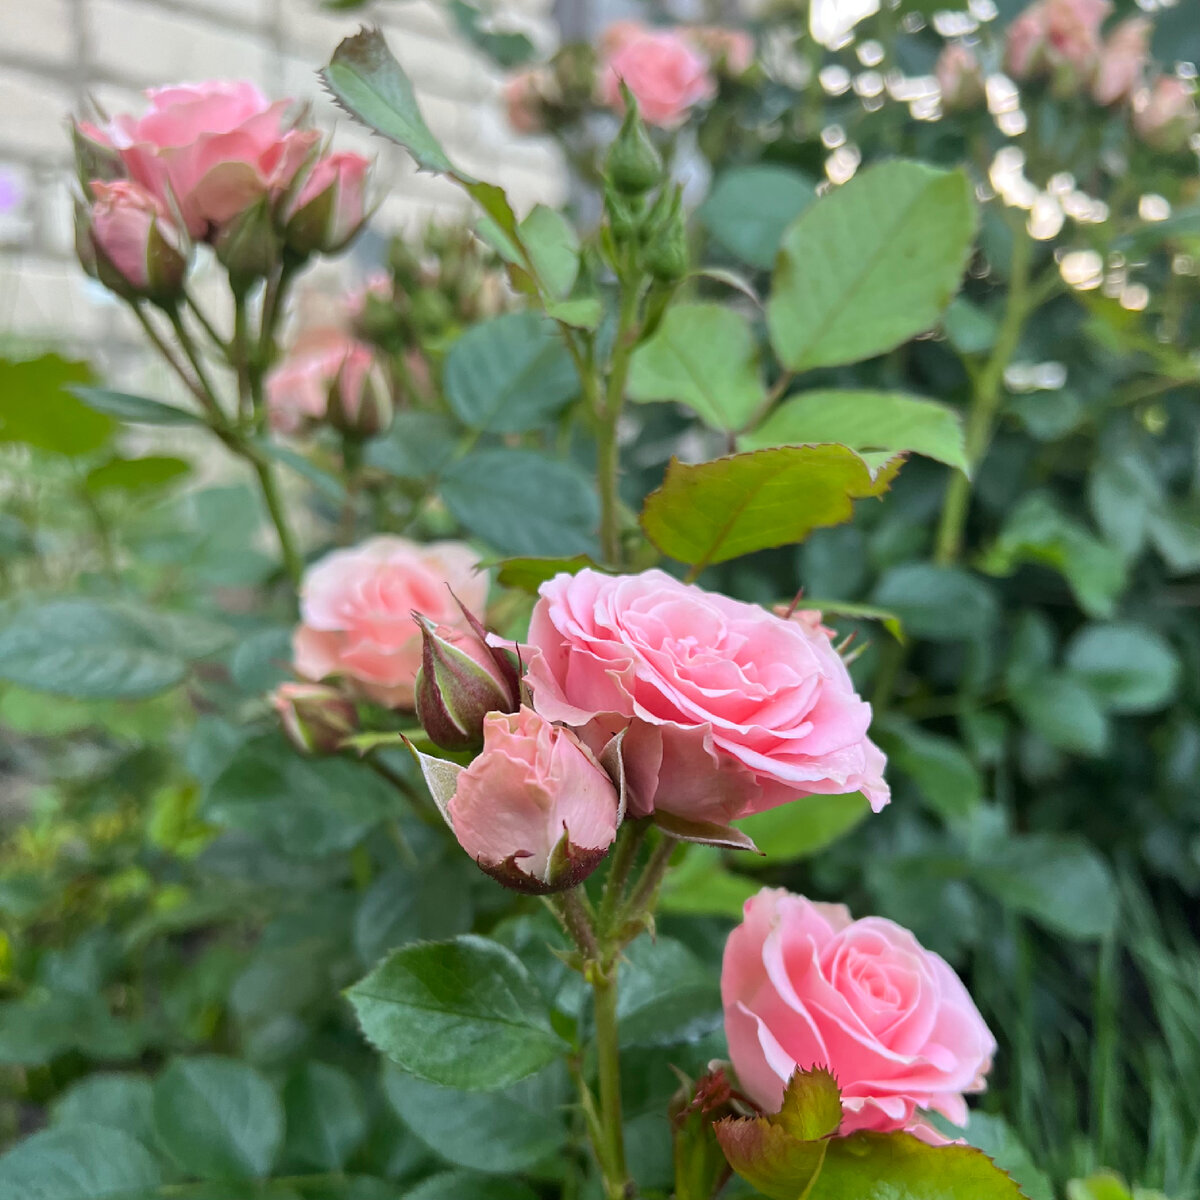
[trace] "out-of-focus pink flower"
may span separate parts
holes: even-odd
[[[132,179],[153,193],[170,213],[177,207],[191,236],[205,239],[263,197],[279,197],[286,191],[317,145],[320,134],[315,130],[297,128],[287,115],[292,106],[290,100],[272,103],[250,82],[210,81],[148,90],[149,109],[141,116],[120,115],[101,127],[82,123],[80,133],[95,144],[114,148]]]
[[[1019,80],[1038,74],[1070,74],[1077,83],[1085,81],[1094,71],[1101,49],[1101,27],[1112,7],[1111,0],[1036,0],[1008,27],[1006,61],[1008,72]]]
[[[183,238],[171,223],[161,203],[146,189],[130,181],[105,182],[93,181],[89,187],[94,200],[89,211],[81,214],[91,246],[88,267],[94,267],[100,280],[119,292],[160,299],[176,295],[182,286],[187,267],[187,254]]]
[[[944,47],[935,64],[935,73],[941,93],[943,106],[949,111],[970,107],[979,103],[985,96],[985,83],[981,65],[974,51],[962,42],[954,41]]]
[[[1146,142],[1159,148],[1170,150],[1183,149],[1189,138],[1200,126],[1193,85],[1177,76],[1160,76],[1148,89],[1135,94],[1133,104],[1133,123],[1136,133]]]
[[[546,76],[544,68],[536,67],[513,74],[505,83],[502,94],[509,124],[514,131],[523,134],[533,134],[544,130],[544,116],[543,105]]]
[[[636,99],[643,118],[650,124],[671,129],[683,123],[694,106],[716,94],[716,86],[708,57],[694,46],[681,31],[645,28],[634,22],[619,22],[608,30],[604,38],[605,56],[600,87],[603,102],[618,111],[623,109],[620,86],[623,81]]]
[[[561,574],[541,586],[524,655],[536,710],[577,729],[597,754],[614,734],[625,729],[622,751],[628,778],[630,810],[638,816],[661,811],[689,821],[726,822],[806,795],[863,792],[878,811],[889,801],[889,790],[883,778],[884,756],[867,736],[872,710],[856,693],[845,666],[824,630],[804,616],[786,620],[762,608],[682,583],[658,570],[616,577],[587,569],[573,576]]]
[[[1147,18],[1133,17],[1119,23],[1103,44],[1092,88],[1092,95],[1097,103],[1107,106],[1129,98],[1141,83],[1149,58],[1150,40],[1153,26]]]
[[[268,375],[265,388],[268,417],[272,428],[281,434],[296,434],[308,424],[332,416],[329,404],[335,393],[341,414],[352,423],[357,421],[365,404],[374,402],[370,392],[383,386],[375,377],[377,371],[375,355],[371,347],[335,328],[311,330]]]
[[[840,1132],[908,1130],[931,1141],[943,1141],[922,1119],[918,1109],[937,1111],[957,1125],[965,1125],[969,1114],[963,1094],[982,1091],[997,1044],[961,981],[941,957],[923,948],[909,931],[883,918],[854,919],[843,905],[816,903],[780,889],[764,889],[746,903],[743,923],[728,937],[722,971],[722,996],[730,1055],[743,1091],[768,1114],[779,1111],[787,1081],[797,1068],[827,1067],[841,1089],[843,1116]]]
[[[754,38],[744,31],[718,26],[695,26],[682,31],[701,51],[707,55],[713,64],[730,76],[735,78],[744,74],[753,63],[755,54]]]
[[[459,777],[446,813],[462,847],[486,872],[516,890],[546,894],[576,885],[596,868],[616,837],[620,801],[614,783],[572,732],[545,719],[524,706],[514,713],[491,713],[483,723],[483,751]]]
[[[487,600],[488,575],[477,571],[478,558],[467,545],[457,542],[420,544],[395,536],[378,536],[349,549],[334,551],[307,569],[300,590],[301,622],[292,639],[296,673],[315,682],[330,677],[343,677],[363,695],[389,707],[412,709],[416,676],[421,665],[423,636],[413,612],[421,612],[442,628],[470,632],[455,596],[472,612],[482,612]]]
[[[344,248],[361,229],[366,217],[366,183],[371,164],[364,156],[350,152],[336,152],[321,158],[314,164],[284,216],[286,234],[289,245],[300,253],[336,253]]]
[[[279,685],[270,697],[272,705],[279,716],[285,734],[293,745],[304,754],[327,755],[336,753],[344,741],[358,730],[357,714],[354,703],[335,688],[323,684],[289,681]]]

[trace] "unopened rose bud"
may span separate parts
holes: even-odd
[[[290,249],[303,256],[315,253],[333,254],[342,250],[361,230],[366,218],[366,182],[370,167],[369,160],[355,153],[333,153],[317,160],[284,216],[285,238]]]
[[[646,227],[648,242],[644,258],[644,265],[651,276],[660,283],[675,283],[684,278],[689,268],[690,260],[685,219],[682,206],[682,187],[676,187],[667,215],[659,224]]]
[[[280,718],[283,729],[290,742],[303,754],[328,755],[336,753],[344,741],[359,730],[357,713],[353,703],[333,687],[316,683],[288,682],[279,686],[272,695],[271,702]]]
[[[1193,86],[1182,78],[1173,75],[1159,77],[1151,88],[1136,94],[1133,105],[1133,125],[1138,136],[1152,146],[1167,151],[1180,151],[1186,147],[1189,137],[1200,128],[1200,120],[1194,96]]]
[[[269,199],[265,197],[247,207],[219,230],[214,242],[217,257],[228,272],[235,289],[245,289],[257,280],[269,276],[279,261],[282,247],[274,226]]]
[[[415,613],[423,632],[422,664],[415,685],[417,715],[428,736],[437,745],[448,750],[474,749],[482,745],[485,717],[492,712],[509,713],[518,708],[518,690],[514,673],[508,676],[499,657],[503,652],[490,647],[474,631],[465,635],[441,628]]]
[[[393,406],[388,387],[382,376],[370,347],[358,341],[351,341],[329,386],[327,413],[329,423],[341,432],[359,438],[375,437],[392,425]]]
[[[90,199],[92,195],[91,187],[92,181],[111,182],[125,178],[126,171],[119,153],[105,133],[92,124],[72,121],[72,139],[75,156],[77,179]]]
[[[121,295],[167,301],[179,295],[187,269],[188,259],[185,241],[169,220],[160,202],[140,185],[128,181],[106,182],[94,179],[89,186],[94,201],[90,208],[79,208],[77,241],[82,265],[109,288]]]
[[[981,65],[974,51],[969,46],[957,41],[946,44],[935,64],[935,74],[941,93],[942,103],[947,112],[973,107],[981,103],[985,97],[985,83]]]
[[[1150,21],[1143,17],[1132,17],[1120,22],[1104,42],[1092,86],[1093,99],[1099,104],[1108,106],[1131,97],[1141,82],[1150,56],[1150,43],[1153,27]]]
[[[663,166],[662,159],[639,115],[637,102],[624,84],[620,84],[625,106],[625,115],[618,134],[608,151],[605,162],[605,173],[618,193],[631,197],[640,197],[658,185],[663,179]]]
[[[605,771],[570,730],[551,723],[524,706],[513,714],[493,713],[484,722],[483,752],[459,775],[446,813],[459,843],[487,874],[514,890],[544,894],[576,886],[599,865],[615,839],[619,815],[618,791]]]

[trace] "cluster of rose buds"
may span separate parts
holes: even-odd
[[[244,288],[273,271],[285,255],[299,261],[314,253],[334,253],[344,248],[365,223],[368,161],[355,153],[323,154],[319,131],[308,126],[290,101],[270,102],[254,85],[244,82],[212,82],[150,90],[145,114],[77,124],[74,130],[78,173],[83,191],[77,214],[77,243],[84,268],[121,295],[169,304],[182,290],[192,242],[209,242],[237,287]]]

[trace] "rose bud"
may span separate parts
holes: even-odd
[[[568,729],[553,724],[525,706],[513,714],[491,713],[484,722],[484,750],[459,776],[446,812],[459,843],[484,871],[506,886],[522,892],[544,894],[564,890],[577,885],[598,866],[616,837],[619,814],[618,790],[594,757]]]
[[[356,340],[349,340],[343,357],[329,385],[327,415],[330,424],[343,433],[353,437],[366,438],[377,436],[390,426],[393,416],[393,405],[388,387],[380,372],[373,352],[369,346]]]
[[[213,242],[217,257],[228,272],[235,290],[243,290],[259,279],[269,277],[280,260],[282,247],[274,226],[269,199],[263,198],[251,204],[220,229]]]
[[[519,695],[515,669],[500,660],[505,652],[491,647],[473,631],[465,635],[451,629],[437,627],[433,621],[414,613],[423,633],[422,665],[415,683],[417,716],[430,739],[437,745],[448,750],[474,749],[483,744],[484,717],[493,712],[510,713],[518,709]]]
[[[651,140],[644,124],[640,118],[636,100],[622,81],[620,86],[625,108],[625,115],[618,134],[607,154],[605,164],[606,173],[614,188],[625,196],[640,197],[661,182],[663,177],[663,164],[661,156]]]
[[[271,696],[271,702],[279,716],[284,732],[292,744],[304,754],[327,755],[336,753],[345,739],[356,733],[359,727],[356,709],[353,703],[335,688],[326,685],[304,682],[287,682],[280,685]]]
[[[653,279],[660,283],[676,284],[686,276],[690,261],[686,224],[682,203],[682,188],[677,186],[671,199],[670,205],[661,223],[653,226],[648,225],[644,231],[649,240],[643,264]]]
[[[90,189],[95,199],[90,210],[80,210],[82,225],[78,240],[81,245],[81,263],[109,288],[121,295],[165,301],[175,297],[181,290],[188,263],[184,239],[170,222],[162,205],[148,190],[128,181],[108,182],[93,180]]]
[[[973,107],[981,103],[985,97],[985,83],[981,64],[973,49],[961,42],[951,42],[944,47],[935,64],[935,74],[941,93],[943,106],[949,111]]]
[[[1142,17],[1132,17],[1119,23],[1103,44],[1092,86],[1093,99],[1100,105],[1112,105],[1131,96],[1141,83],[1150,54],[1150,43],[1153,27],[1150,21]]]
[[[366,219],[365,187],[370,161],[355,153],[343,152],[331,154],[318,160],[304,181],[297,196],[287,207],[284,219],[285,238],[290,250],[305,256],[315,253],[333,254],[341,251],[360,231]]]
[[[1135,131],[1142,140],[1155,147],[1167,151],[1179,151],[1184,149],[1190,136],[1200,127],[1200,122],[1191,84],[1179,76],[1159,76],[1150,89],[1139,92],[1134,98],[1132,119]]]
[[[75,156],[76,172],[80,185],[88,196],[92,196],[91,183],[95,180],[110,182],[125,178],[125,168],[118,152],[104,132],[89,123],[72,121],[72,139]]]

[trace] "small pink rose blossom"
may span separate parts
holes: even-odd
[[[468,629],[455,596],[472,612],[481,612],[486,602],[488,583],[486,573],[477,571],[478,559],[470,547],[458,542],[438,542],[422,545],[396,536],[378,536],[349,549],[334,551],[307,569],[300,588],[301,623],[292,638],[296,672],[310,681],[342,676],[365,697],[390,707],[412,709],[415,682],[422,658],[422,633],[413,611],[420,612],[440,626],[466,634]]]
[[[954,41],[944,47],[935,64],[935,75],[941,92],[943,106],[949,111],[970,107],[982,101],[985,95],[985,85],[981,65],[974,51],[962,42]]]
[[[142,116],[120,115],[101,128],[89,125],[79,127],[92,141],[114,148],[132,179],[151,191],[170,212],[177,207],[192,237],[205,239],[263,197],[281,197],[314,150],[321,136],[316,130],[298,129],[288,118],[289,100],[271,104],[255,85],[245,82],[214,81],[148,90],[149,109]]]
[[[1119,23],[1103,44],[1092,88],[1093,99],[1099,104],[1107,106],[1130,98],[1141,82],[1149,59],[1152,23],[1144,17],[1132,17]]]
[[[744,31],[717,26],[694,26],[683,31],[690,41],[727,75],[736,78],[744,74],[754,61],[755,45],[753,37]]]
[[[1094,71],[1101,49],[1101,27],[1112,7],[1111,0],[1035,0],[1009,27],[1007,35],[1006,64],[1009,73],[1019,80],[1041,73],[1071,75],[1077,82],[1086,80]]]
[[[361,412],[385,386],[377,377],[376,358],[370,346],[333,327],[310,331],[268,375],[265,389],[268,416],[272,429],[281,434],[296,434],[310,424],[330,417],[330,400],[336,391],[340,412],[353,425]]]
[[[486,871],[510,887],[533,892],[550,892],[576,885],[598,865],[616,837],[619,803],[616,787],[592,755],[569,730],[553,724],[524,706],[514,713],[492,713],[485,719],[483,751],[459,777],[446,811],[460,845]]]
[[[872,710],[859,696],[826,631],[802,614],[788,620],[762,608],[682,583],[659,570],[617,577],[586,569],[575,575],[562,574],[542,585],[523,656],[536,710],[575,728],[597,754],[613,734],[626,729],[623,746],[631,812],[641,817],[657,810],[688,820],[724,823],[806,795],[863,792],[877,811],[889,801],[889,790],[883,778],[884,756],[867,736]]]
[[[363,156],[352,152],[337,152],[325,156],[314,164],[284,216],[289,244],[302,253],[336,253],[344,248],[362,228],[367,214],[366,185],[371,162]]]
[[[1177,76],[1159,76],[1150,88],[1135,94],[1133,105],[1133,124],[1135,131],[1141,139],[1158,148],[1169,150],[1183,149],[1188,137],[1200,127],[1193,85]]]
[[[708,57],[700,51],[680,31],[643,28],[632,22],[624,22],[609,30],[605,38],[606,52],[602,70],[601,91],[603,102],[618,111],[623,109],[620,86],[623,81],[637,100],[641,115],[647,123],[666,128],[673,128],[683,123],[694,106],[716,95],[716,86]]]
[[[171,223],[162,205],[149,191],[135,183],[123,180],[110,183],[98,180],[89,184],[94,203],[85,218],[100,279],[120,291],[127,289],[133,294],[166,297],[179,293],[187,268],[187,255],[183,238]]]
[[[854,919],[843,905],[815,903],[781,889],[765,889],[746,902],[743,923],[732,932],[725,947],[721,986],[729,1051],[743,1091],[767,1113],[779,1111],[786,1082],[797,1068],[827,1067],[841,1088],[843,1117],[840,1133],[907,1130],[934,1142],[942,1140],[917,1112],[932,1109],[961,1127],[969,1117],[964,1094],[982,1091],[997,1044],[959,978],[941,957],[923,948],[909,931],[883,918]]]
[[[544,129],[543,96],[546,83],[544,69],[532,68],[513,74],[504,84],[502,94],[509,125],[515,132],[528,135],[540,132]]]

